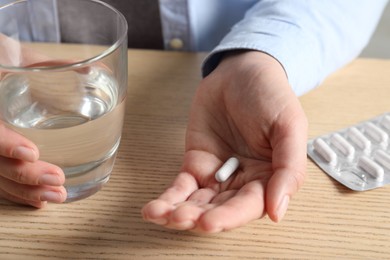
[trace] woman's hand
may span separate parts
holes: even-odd
[[[31,142],[25,138],[7,128],[0,122],[0,197],[17,203],[29,205],[39,208],[43,207],[46,202],[51,202],[60,203],[65,201],[66,197],[66,191],[63,186],[65,179],[63,171],[59,167],[39,160],[39,152],[36,146]]]
[[[261,52],[248,51],[234,53],[224,58],[215,70],[201,82],[192,105],[187,132],[185,154],[181,171],[170,187],[158,198],[145,205],[142,211],[144,219],[169,228],[206,233],[213,233],[236,228],[267,214],[273,221],[278,222],[283,218],[292,195],[297,191],[304,181],[306,163],[307,119],[296,96],[291,89],[282,66],[273,58]],[[240,162],[239,168],[234,175],[221,184],[216,181],[214,175],[226,160],[234,155]]]

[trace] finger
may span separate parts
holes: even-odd
[[[149,221],[158,225],[164,225],[168,224],[169,220],[169,216],[171,213],[176,207],[172,204],[164,200],[159,199],[151,201],[144,206],[141,211],[144,220],[145,220]]]
[[[273,165],[274,173],[270,179],[267,186],[267,193],[266,198],[267,212],[269,216],[273,221],[278,222],[283,218],[286,212],[291,196],[296,193],[304,181],[306,166],[306,157],[307,123],[304,116],[300,116],[293,122],[285,128],[275,129],[273,148]]]
[[[198,189],[197,183],[194,177],[188,173],[184,172],[178,175],[175,179],[170,187],[160,195],[158,199],[150,202],[143,207],[142,212],[143,218],[156,224],[162,225],[166,225],[169,221],[169,217],[171,212],[176,208],[176,204],[187,200],[187,199],[194,191]]]
[[[173,204],[165,200],[158,199],[150,202],[144,206],[142,210],[142,214],[144,219],[160,225],[164,225],[169,228],[180,229],[178,230],[190,229],[194,226],[196,221],[202,212],[204,212],[207,207],[206,205],[215,197],[217,191],[207,188],[203,189],[197,190],[189,196],[187,201],[177,203]]]
[[[177,204],[181,203],[185,201],[198,189],[198,185],[194,177],[188,173],[180,173],[176,178],[171,186],[165,192],[161,194],[157,200],[154,200],[145,205],[142,210],[142,214],[144,219],[160,225],[165,225],[169,222],[169,218],[172,211],[177,208]],[[206,201],[212,198],[207,198],[212,195],[211,190],[202,194],[198,194],[194,195],[191,200],[199,200]]]
[[[38,160],[39,156],[39,152],[37,147],[30,141],[21,135],[9,129],[0,123],[0,156],[4,156],[10,158],[18,159],[31,162]]]
[[[33,201],[37,202],[41,201],[45,201],[57,203],[61,203],[65,201],[67,193],[63,186],[46,186],[42,185],[36,186],[21,184],[12,181],[2,177],[0,177],[0,189],[9,194],[20,199],[28,201]]]
[[[235,190],[231,190],[216,194],[216,191],[209,189],[201,189],[194,192],[188,199],[188,200],[177,205],[176,206],[167,217],[168,221],[164,225],[169,228],[179,230],[191,230],[195,228],[199,219],[203,213],[216,207],[234,196],[238,192]]]
[[[160,199],[165,200],[173,204],[186,201],[191,194],[200,188],[208,187],[217,190],[219,186],[217,182],[214,178],[214,175],[216,171],[222,164],[221,160],[214,155],[207,152],[195,150],[191,150],[186,152],[183,162],[182,171],[175,179],[172,184],[159,198]]]
[[[211,204],[204,204],[200,205],[194,201],[186,201],[180,205],[174,210],[172,212],[169,217],[169,220],[165,226],[168,228],[179,230],[190,230],[196,228],[197,222],[204,212],[205,212],[209,209],[215,206]]]
[[[210,182],[210,175],[212,179],[216,169],[220,167],[221,161],[217,159],[214,155],[200,151],[187,151],[183,163],[183,170],[175,179],[170,187],[160,195],[158,199],[150,202],[143,207],[142,214],[144,219],[160,225],[167,225],[169,221],[171,214],[178,206],[178,204],[186,201],[194,194],[193,200],[201,199],[204,200],[209,200],[204,196],[209,196],[206,191],[202,196],[200,192],[198,195],[196,192],[199,188],[199,183],[203,183],[205,185]],[[219,188],[217,183],[213,178],[213,182],[216,188]]]
[[[198,184],[195,178],[190,174],[186,172],[181,172],[175,179],[170,187],[164,192],[160,195],[159,199],[164,200],[172,204],[174,204],[187,200],[187,199],[194,191],[198,189]]]
[[[63,171],[59,167],[49,163],[41,161],[37,161],[34,163],[25,162],[18,160],[0,157],[0,176],[8,179],[18,183],[30,185],[39,185],[62,186],[65,181],[65,177]]]
[[[196,232],[205,233],[214,233],[232,229],[246,224],[251,221],[259,218],[264,215],[264,190],[262,182],[260,180],[251,182],[242,187],[242,189],[238,191],[236,195],[220,205],[205,212],[199,219],[196,224],[196,228],[192,229]]]
[[[170,214],[167,214],[167,220],[165,224],[166,227],[178,230],[189,230],[194,228],[199,217],[207,210],[215,206],[215,204],[210,204],[217,194],[217,192],[210,188],[203,188],[196,191],[189,196],[188,200],[175,205],[175,207]]]
[[[48,203],[45,201],[31,201],[22,199],[12,195],[4,191],[0,190],[0,197],[1,197],[7,200],[15,203],[24,205],[28,205],[32,206],[36,208],[42,208]]]

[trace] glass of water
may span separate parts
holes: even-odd
[[[109,179],[114,163],[121,136],[125,107],[127,88],[127,24],[125,18],[115,8],[97,0],[20,0],[0,7],[0,119],[6,126],[23,135],[35,143],[40,151],[40,159],[60,166],[65,173],[66,178],[65,187],[68,193],[67,202],[83,199],[97,192]]]

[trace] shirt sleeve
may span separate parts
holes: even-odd
[[[59,42],[60,38],[60,30],[58,22],[57,5],[57,0],[40,0],[38,1],[32,0],[25,2],[25,8],[30,12],[25,12],[24,8],[13,8],[13,6],[17,7],[18,4],[22,4],[22,2],[19,3],[13,0],[0,0],[0,7],[4,5],[14,3],[5,9],[0,11],[0,32],[15,39],[26,41],[38,41]],[[17,17],[18,22],[13,18]]]
[[[206,58],[202,67],[203,76],[210,74],[218,64],[224,52],[235,50],[256,50],[264,52],[274,57],[281,63],[285,70],[290,84],[297,96],[301,95],[312,89],[322,82],[328,75],[347,63],[356,58],[368,42],[375,29],[383,10],[388,0],[328,0],[324,1],[314,0],[291,0],[285,1],[261,0],[247,12],[243,20],[236,24],[220,43]]]

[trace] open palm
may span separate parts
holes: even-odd
[[[150,202],[143,208],[143,215],[146,220],[175,229],[209,233],[232,229],[243,225],[266,214],[274,221],[278,221],[283,217],[291,197],[303,182],[306,165],[306,155],[307,121],[298,100],[290,88],[285,74],[279,63],[268,55],[258,52],[243,52],[226,57],[213,73],[204,79],[199,87],[192,106],[186,139],[186,150],[181,171],[170,187],[157,199]],[[228,158],[233,156],[237,157],[240,162],[239,168],[232,177],[223,183],[218,183],[214,177],[215,173]]]

